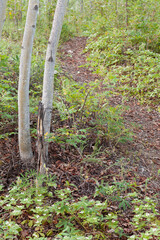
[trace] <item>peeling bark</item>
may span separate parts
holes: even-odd
[[[44,108],[42,102],[39,102],[38,116],[37,129],[37,136],[38,140],[37,144],[38,152],[38,157],[37,172],[41,174],[46,174],[46,168],[47,170],[46,166],[45,151],[44,144],[45,146],[44,135],[44,117],[45,113],[44,112]]]

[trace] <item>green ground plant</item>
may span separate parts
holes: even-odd
[[[160,221],[157,219],[158,211],[156,208],[156,204],[154,200],[148,197],[145,197],[143,200],[138,198],[136,194],[129,194],[127,195],[133,197],[132,202],[132,203],[134,206],[134,216],[131,223],[134,227],[134,230],[135,234],[134,234],[127,239],[130,240],[136,240],[136,239],[140,240],[149,239],[153,239],[153,235],[155,237],[160,237]],[[141,233],[138,232],[140,231]],[[147,229],[146,227],[147,225]]]
[[[144,239],[143,236],[147,239],[152,239],[153,236],[160,236],[160,230],[159,221],[157,218],[157,214],[156,203],[149,196],[142,199],[138,192],[130,185],[125,182],[113,182],[113,184],[107,185],[103,183],[97,185],[97,189],[94,196],[90,199],[86,196],[75,199],[72,194],[77,188],[75,185],[66,182],[66,187],[62,189],[58,189],[55,177],[53,176],[37,176],[33,170],[32,172],[26,172],[24,176],[18,177],[16,183],[10,186],[7,194],[1,194],[0,200],[0,204],[3,214],[0,218],[1,227],[0,228],[0,237],[3,239],[14,239],[22,234],[24,229],[31,229],[32,236],[26,236],[26,239],[47,239],[47,237],[54,237],[54,239],[106,239],[109,235],[112,236],[112,232],[118,236],[123,236],[123,229],[119,227],[119,222],[118,217],[122,215],[122,211],[112,211],[110,207],[114,202],[114,197],[120,196],[128,203],[124,209],[133,209],[133,215],[131,223],[134,228],[134,234],[126,239]],[[107,197],[102,200],[95,199],[100,197],[100,193]],[[3,191],[3,187],[1,184],[1,191]]]

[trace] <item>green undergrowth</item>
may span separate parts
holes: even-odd
[[[0,51],[0,70],[1,68],[0,75],[0,100],[1,98],[0,105],[0,130],[1,132],[6,124],[14,125],[17,119],[17,107],[18,109],[17,100],[17,76],[16,71],[18,67],[17,63],[18,61],[18,57],[16,54],[15,58],[11,57],[9,57],[6,52],[6,54],[2,54]]]
[[[89,83],[79,83],[69,79],[65,77],[65,78],[60,80],[60,83],[56,86],[62,86],[55,91],[55,95],[53,103],[54,111],[53,115],[54,117],[53,121],[54,127],[53,133],[49,134],[50,135],[46,134],[46,139],[57,143],[61,145],[61,147],[67,148],[73,146],[82,156],[85,149],[90,149],[91,152],[95,152],[106,146],[116,146],[120,143],[124,143],[132,140],[132,132],[130,127],[130,129],[125,126],[125,122],[122,115],[124,111],[128,108],[122,105],[112,106],[109,101],[110,96],[112,95],[112,91],[109,87],[108,83],[103,82],[99,80],[94,81]]]
[[[0,185],[2,193],[0,199],[1,212],[0,219],[0,235],[1,239],[14,239],[18,238],[27,239],[48,239],[50,236],[53,239],[82,239],[109,239],[113,237],[121,239],[121,237],[129,240],[134,239],[151,239],[160,236],[160,222],[157,217],[158,212],[156,208],[156,203],[153,198],[141,195],[138,191],[138,187],[136,183],[131,183],[123,181],[110,183],[99,183],[95,180],[95,191],[94,195],[89,197],[85,196],[74,197],[74,193],[78,191],[77,186],[66,182],[64,188],[59,189],[56,180],[54,176],[38,176],[32,171],[25,174],[17,178],[17,181],[8,188],[8,194],[3,194],[3,185]],[[124,230],[125,225],[121,224],[119,220],[127,210],[129,215],[126,224],[131,227],[132,231],[127,235]]]
[[[106,82],[116,82],[117,89],[116,90],[126,97],[129,96],[134,96],[142,103],[154,105],[158,104],[160,100],[159,95],[160,97],[160,80],[159,76],[160,68],[160,54],[153,51],[148,47],[145,41],[141,40],[133,30],[120,30],[116,29],[109,30],[100,35],[97,33],[91,35],[88,41],[85,51],[90,53],[88,59],[88,64],[94,71],[96,73],[102,76]]]

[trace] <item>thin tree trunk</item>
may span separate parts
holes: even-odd
[[[117,28],[119,27],[119,18],[118,5],[118,0],[115,0],[115,6],[116,14]]]
[[[45,115],[44,116],[44,131],[45,137],[49,132],[50,134],[51,116],[53,100],[54,72],[56,56],[57,49],[60,36],[62,28],[64,17],[67,5],[68,0],[58,0],[54,16],[53,23],[47,49],[45,64],[44,76],[43,83],[43,89],[42,102],[44,106]],[[48,144],[46,141],[45,145],[45,149],[46,159],[48,159]]]
[[[126,12],[126,18],[125,16],[126,20],[126,28],[128,28],[128,0],[126,0],[125,4]]]
[[[7,0],[0,0],[0,38],[1,40],[1,36],[3,27],[5,20],[5,14],[6,8]]]
[[[84,8],[84,4],[83,0],[80,0],[80,4],[81,14],[83,13]]]
[[[29,89],[30,73],[31,59],[33,43],[36,26],[37,17],[39,6],[39,0],[29,0],[26,23],[25,28],[21,52],[20,65],[19,81],[18,92],[18,115],[19,131],[18,135],[19,139],[19,144],[20,156],[23,162],[28,163],[32,160],[33,156],[31,145],[30,128],[30,124],[29,103]]]

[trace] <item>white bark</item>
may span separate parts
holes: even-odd
[[[0,38],[1,40],[1,36],[3,27],[5,20],[5,12],[6,8],[7,0],[0,0]]]
[[[54,72],[56,56],[57,49],[62,27],[65,13],[67,5],[68,0],[58,0],[54,16],[53,23],[49,40],[47,50],[45,64],[44,76],[43,83],[43,89],[42,102],[44,106],[45,115],[44,118],[44,134],[49,133],[50,131],[51,120],[51,116],[53,100]],[[48,145],[46,142],[45,146],[46,150],[46,158],[48,158]]]
[[[19,147],[21,159],[25,162],[29,162],[32,159],[33,155],[31,146],[30,127],[29,101],[29,89],[30,73],[31,59],[33,43],[36,26],[37,17],[39,6],[39,0],[29,0],[27,15],[26,22],[23,39],[22,47],[21,51],[20,66],[19,80],[18,93],[18,115],[19,131],[18,135],[19,139]]]

